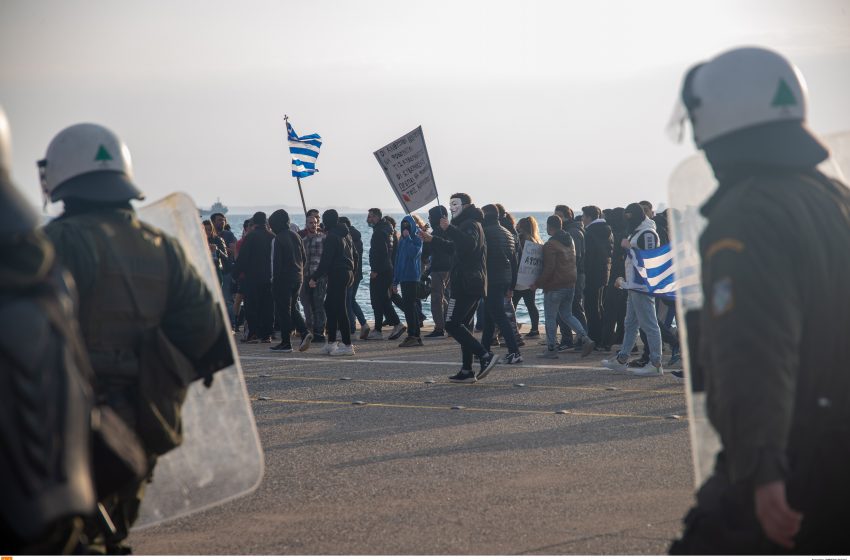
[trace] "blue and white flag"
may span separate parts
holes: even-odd
[[[644,286],[647,292],[652,295],[674,295],[676,290],[676,282],[673,265],[673,254],[670,243],[654,249],[644,250],[631,248],[631,262],[634,269],[634,283]]]
[[[317,134],[312,134],[299,137],[294,130],[290,123],[287,120],[286,124],[287,128],[289,148],[292,160],[292,176],[299,178],[307,177],[317,172],[316,163],[322,143],[321,136]]]

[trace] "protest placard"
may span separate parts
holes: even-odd
[[[543,245],[535,243],[530,241],[526,241],[523,248],[517,276],[516,290],[524,290],[529,289],[531,285],[535,284],[543,269]]]
[[[401,205],[408,214],[424,206],[437,198],[437,189],[435,184],[421,125],[409,133],[381,148],[374,153]]]

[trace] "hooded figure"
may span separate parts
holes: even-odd
[[[292,352],[290,339],[292,330],[296,329],[303,339],[298,350],[303,351],[307,349],[312,339],[312,334],[308,332],[304,319],[297,305],[298,297],[302,284],[306,255],[301,237],[291,229],[290,218],[286,210],[280,209],[272,213],[268,220],[269,226],[276,235],[272,243],[272,292],[274,297],[277,322],[281,329],[281,342],[270,349],[273,351]]]
[[[346,225],[339,222],[337,210],[329,209],[322,214],[322,221],[326,234],[323,244],[321,259],[316,271],[311,275],[311,287],[315,287],[316,281],[327,275],[328,281],[324,306],[327,319],[327,343],[323,349],[324,353],[335,356],[354,355],[354,350],[351,341],[350,324],[347,307],[346,296],[348,287],[353,284],[355,264],[355,253],[352,240]],[[343,345],[337,346],[337,332],[341,333]]]
[[[419,230],[412,216],[406,214],[401,223],[401,235],[396,252],[393,285],[394,291],[401,285],[402,297],[402,306],[407,324],[407,338],[399,345],[400,347],[421,346],[422,342],[420,336],[418,305],[418,284],[421,275],[422,241],[418,235]]]

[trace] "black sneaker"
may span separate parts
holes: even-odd
[[[502,361],[502,363],[507,364],[515,364],[523,362],[522,354],[518,353],[508,353]]]
[[[538,330],[532,330],[523,337],[528,338],[539,338],[540,334]]]
[[[564,352],[572,349],[576,347],[571,343],[562,343],[557,346],[557,351],[560,352]]]
[[[668,370],[669,373],[673,376],[675,380],[681,383],[685,382],[684,381],[684,374],[682,370]]]
[[[291,353],[293,350],[291,344],[281,342],[274,346],[270,347],[270,350],[274,352]]]
[[[499,362],[499,359],[491,352],[489,352],[479,360],[481,369],[476,377],[476,380],[480,380],[486,377]]]
[[[273,339],[269,336],[270,337],[265,337],[259,340],[259,343],[266,344],[271,344],[272,340]]]
[[[443,331],[438,331],[436,330],[431,333],[427,335],[424,335],[425,338],[440,338],[445,337],[445,332]]]
[[[474,373],[471,371],[467,371],[461,370],[456,374],[448,378],[450,382],[459,383],[473,383],[477,380]]]
[[[649,359],[643,359],[642,357],[635,360],[632,360],[628,362],[628,367],[633,368],[641,368],[645,366],[649,363]]]
[[[318,333],[314,333],[313,335],[312,342],[317,343],[322,343],[327,342],[325,335]]]

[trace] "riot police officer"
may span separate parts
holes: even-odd
[[[107,128],[94,124],[78,124],[62,130],[50,143],[45,158],[38,162],[44,195],[49,201],[64,201],[64,213],[44,228],[54,245],[58,259],[71,274],[79,290],[79,319],[82,335],[94,372],[94,388],[96,401],[109,404],[136,433],[144,446],[148,461],[148,473],[152,472],[157,457],[182,443],[180,410],[189,382],[204,376],[209,384],[212,374],[233,362],[223,318],[203,280],[187,260],[178,241],[138,219],[130,201],[144,196],[134,182],[129,150],[119,137]],[[122,488],[104,503],[116,529],[113,535],[102,535],[107,553],[127,551],[121,544],[137,516],[145,481]]]
[[[700,210],[709,222],[699,241],[704,299],[696,360],[690,370],[703,373],[709,418],[723,443],[713,474],[699,490],[696,506],[687,514],[684,536],[671,547],[673,553],[699,554],[744,553],[773,554],[787,549],[796,554],[846,553],[850,540],[845,526],[850,502],[850,345],[846,342],[850,326],[850,258],[850,189],[818,171],[816,166],[828,157],[828,150],[806,126],[807,91],[799,70],[780,54],[760,48],[738,48],[690,69],[684,80],[681,95],[697,146],[702,149],[717,179],[717,189]]]

